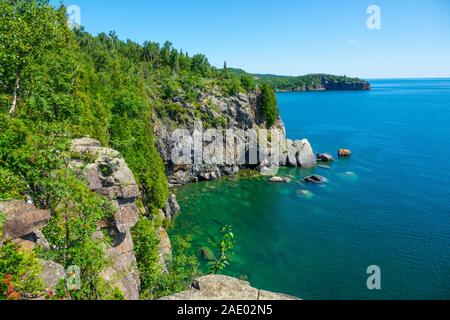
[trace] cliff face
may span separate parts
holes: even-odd
[[[139,300],[140,279],[135,257],[131,229],[138,222],[139,212],[137,202],[141,195],[133,175],[124,160],[116,150],[102,147],[98,141],[88,138],[72,140],[72,153],[81,156],[85,161],[72,160],[71,166],[86,178],[89,186],[93,191],[108,198],[117,209],[114,219],[110,221],[103,221],[98,227],[99,229],[94,236],[100,238],[105,237],[105,233],[113,239],[112,245],[107,248],[107,257],[111,262],[109,267],[101,273],[105,280],[113,282],[122,292],[127,300]]]
[[[196,110],[200,111],[202,115],[206,115],[215,122],[209,127],[216,128],[223,128],[235,130],[264,129],[272,129],[267,127],[261,108],[261,97],[259,92],[240,93],[234,96],[226,97],[217,88],[211,92],[200,94],[197,107],[185,102],[180,98],[175,98],[174,103],[186,111],[187,118],[182,126],[171,118],[163,118],[155,113],[153,117],[153,128],[156,136],[158,149],[165,163],[170,184],[177,185],[204,180],[214,180],[226,175],[236,174],[242,169],[249,168],[253,169],[264,164],[259,157],[257,163],[252,165],[236,165],[222,164],[216,165],[204,164],[195,164],[192,157],[191,164],[175,165],[171,158],[174,142],[171,135],[175,129],[187,129],[191,135],[196,130],[205,130],[205,125],[202,129],[195,126],[202,120]],[[280,165],[298,167],[315,167],[316,161],[311,146],[307,140],[292,141],[286,139],[285,126],[280,118],[273,127],[279,129],[282,133],[282,143]],[[192,141],[182,141],[186,146],[192,148]],[[220,119],[223,126],[217,127],[217,119]],[[248,147],[245,155],[248,159]],[[226,149],[225,154],[230,151]]]

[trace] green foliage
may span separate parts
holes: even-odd
[[[35,297],[44,290],[44,285],[40,276],[42,266],[35,254],[31,252],[26,252],[19,250],[19,246],[11,242],[7,242],[2,246],[0,248],[0,300],[11,299],[19,299],[23,297],[27,297],[30,298]]]
[[[222,239],[217,242],[212,242],[212,246],[213,245],[217,253],[213,257],[213,258],[209,263],[209,274],[216,274],[223,271],[230,263],[231,258],[233,254],[233,251],[235,243],[234,235],[232,231],[232,226],[226,226],[221,230],[222,235]]]
[[[190,243],[178,235],[172,242],[173,250],[172,257],[168,262],[168,272],[162,273],[157,284],[157,288],[155,297],[159,298],[163,297],[189,289],[190,284],[194,278],[200,275],[199,267],[199,263],[195,255],[189,255],[188,252],[190,248]]]
[[[277,120],[279,115],[278,110],[276,97],[274,92],[268,84],[264,83],[259,86],[261,93],[261,111],[267,123],[267,127],[271,127],[275,124]]]
[[[223,92],[225,95],[229,96],[238,95],[241,90],[241,83],[239,78],[235,76],[230,76],[230,77],[223,79],[220,84]]]
[[[70,86],[76,67],[76,60],[73,49],[77,46],[72,32],[67,27],[66,10],[62,7],[56,11],[46,0],[27,1],[23,0],[4,0],[1,6],[0,33],[0,85],[10,97],[11,112],[16,112],[18,108],[21,114],[46,119],[66,119],[72,117],[77,111],[70,95]]]
[[[17,200],[24,199],[24,194],[27,189],[26,185],[22,179],[15,175],[7,169],[3,168],[0,168],[0,201],[4,201],[16,199]]]
[[[44,257],[50,258],[66,267],[73,266],[79,267],[81,271],[80,277],[82,285],[81,289],[70,293],[73,299],[98,299],[101,295],[100,289],[103,282],[98,275],[108,265],[105,256],[106,240],[96,239],[92,237],[100,221],[111,218],[115,211],[111,204],[104,198],[99,196],[88,189],[85,183],[77,179],[76,175],[67,168],[54,173],[52,180],[47,182],[45,187],[49,192],[48,203],[52,211],[51,221],[43,230],[46,238],[55,249],[49,252],[43,253]]]
[[[198,267],[198,262],[195,256],[189,256],[186,253],[189,248],[189,244],[180,237],[176,237],[172,243],[173,249],[172,257],[169,261],[167,271],[163,271],[162,267],[160,264],[160,258],[158,248],[159,242],[154,223],[143,217],[132,230],[134,249],[141,277],[141,299],[149,300],[156,299],[178,292],[185,290],[189,285],[190,281],[199,274]]]
[[[247,74],[242,74],[240,77],[240,82],[243,89],[247,92],[253,91],[256,90],[256,84],[252,76],[251,76]]]
[[[151,42],[142,45],[129,41],[121,41],[115,33],[91,35],[81,30],[72,32],[68,27],[65,7],[56,9],[46,0],[1,0],[0,12],[0,201],[31,197],[37,207],[51,211],[51,220],[44,232],[53,249],[40,253],[41,257],[59,262],[65,267],[75,265],[81,268],[82,289],[70,292],[60,287],[60,296],[80,299],[123,298],[114,287],[100,279],[99,274],[108,264],[105,254],[107,241],[94,238],[99,222],[112,216],[115,211],[107,201],[89,190],[87,183],[69,168],[68,161],[73,155],[70,151],[70,139],[87,135],[100,141],[103,145],[115,148],[122,154],[140,186],[146,208],[152,215],[165,205],[168,193],[168,186],[164,164],[157,150],[152,125],[153,114],[181,123],[188,121],[194,113],[212,127],[227,127],[226,118],[200,113],[200,95],[218,84],[227,95],[235,95],[242,91],[255,90],[250,78],[218,73],[203,54],[191,56],[175,49],[169,41],[161,45]],[[197,263],[194,257],[186,256],[187,243],[182,241],[175,245],[174,253],[166,274],[161,272],[157,248],[158,244],[155,227],[148,218],[140,221],[133,233],[145,296],[154,298],[185,288],[193,275],[197,273]],[[85,154],[76,158],[90,163],[93,155]],[[33,291],[32,282],[27,282],[30,286],[29,290],[17,284],[21,291]],[[109,168],[103,168],[102,173],[109,174]]]
[[[149,299],[153,299],[156,295],[156,287],[161,271],[161,267],[159,264],[159,253],[158,248],[159,242],[153,222],[143,217],[132,230],[132,234],[134,245],[134,250],[137,261],[138,268],[140,272],[141,280],[141,289],[142,295]]]

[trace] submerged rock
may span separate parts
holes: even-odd
[[[214,259],[214,254],[210,248],[206,247],[202,247],[200,250],[200,254],[201,258],[205,261],[210,261]]]
[[[304,180],[305,182],[310,183],[320,184],[328,182],[328,181],[325,177],[318,175],[310,175],[312,176],[305,177]]]
[[[290,182],[290,178],[284,177],[279,177],[275,176],[277,177],[272,177],[269,181],[272,183],[288,183]]]
[[[313,197],[314,197],[314,195],[311,191],[307,190],[302,190],[304,189],[297,191],[297,195],[305,198],[309,199]]]

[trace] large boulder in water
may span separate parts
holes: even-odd
[[[313,168],[317,166],[317,162],[316,157],[313,151],[312,147],[310,143],[307,139],[303,139],[303,140],[296,141],[295,140],[294,145],[297,151],[296,160],[297,158],[297,164],[299,167],[306,168]]]
[[[352,155],[352,151],[348,149],[339,149],[338,154],[339,158],[347,158],[351,156]]]
[[[321,154],[318,154],[317,157],[317,161],[321,162],[330,163],[328,162],[333,162],[334,160],[333,156],[329,154],[325,153]]]

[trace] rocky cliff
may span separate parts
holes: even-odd
[[[307,139],[297,141],[287,140],[283,122],[280,118],[272,128],[268,128],[261,109],[261,97],[257,90],[246,94],[242,93],[232,96],[224,96],[217,88],[211,92],[200,94],[196,105],[185,102],[182,97],[175,98],[173,103],[185,111],[186,118],[182,124],[170,117],[162,117],[155,113],[153,117],[153,127],[157,140],[157,147],[166,165],[167,173],[171,185],[178,185],[196,181],[217,179],[225,175],[237,174],[243,168],[255,168],[264,164],[258,156],[258,163],[253,165],[237,165],[221,164],[217,165],[203,164],[194,164],[192,155],[192,164],[175,165],[171,158],[174,142],[171,135],[175,129],[187,129],[191,134],[196,130],[201,130],[207,128],[223,128],[235,130],[264,129],[279,129],[282,134],[282,142],[280,166],[304,167],[308,168],[316,166],[316,160],[311,146]],[[204,128],[195,127],[201,120]],[[192,147],[192,141],[182,141]],[[211,122],[204,122],[204,115]],[[246,156],[248,160],[248,148]]]
[[[139,299],[140,279],[135,257],[131,229],[137,223],[139,215],[138,202],[141,196],[140,192],[133,175],[122,157],[116,150],[102,147],[98,141],[88,138],[72,140],[70,167],[86,180],[91,190],[109,199],[116,209],[115,216],[111,219],[99,222],[97,232],[92,236],[103,239],[107,234],[112,240],[106,250],[108,266],[100,275],[106,280],[114,284],[123,294],[126,299],[133,300]],[[37,247],[47,250],[51,249],[44,236],[42,230],[50,220],[51,212],[38,209],[32,204],[21,201],[10,201],[0,203],[0,210],[6,217],[2,236],[18,244],[25,250],[31,250]],[[45,284],[47,292],[54,290],[59,280],[65,278],[65,269],[60,265],[51,261],[42,261],[42,278]]]
[[[71,163],[72,168],[86,179],[91,190],[109,199],[117,210],[113,219],[109,221],[103,221],[98,227],[95,237],[103,238],[107,233],[113,240],[111,246],[107,248],[107,256],[112,264],[102,272],[102,276],[105,280],[113,282],[122,292],[128,300],[139,300],[140,279],[133,248],[133,242],[130,229],[138,222],[139,212],[137,203],[141,196],[138,186],[131,171],[120,154],[115,150],[103,147],[98,141],[88,138],[73,140],[71,150],[76,157]]]

